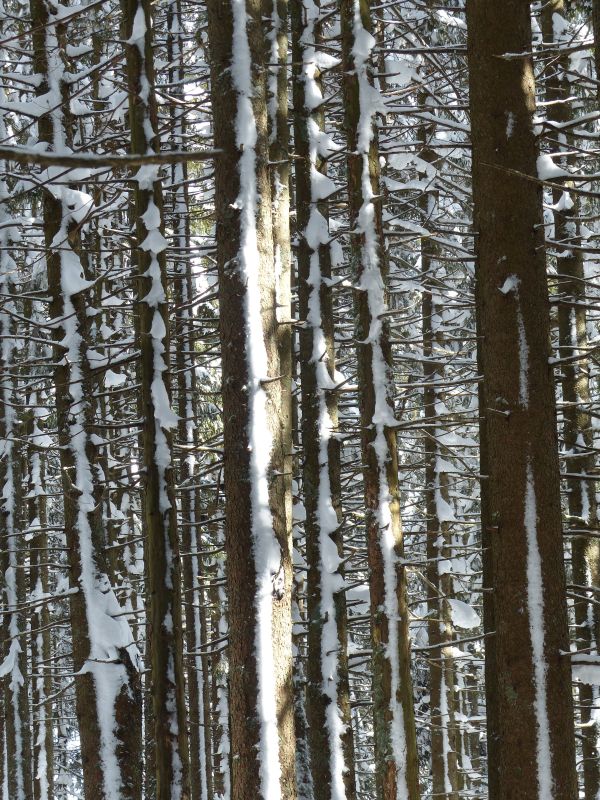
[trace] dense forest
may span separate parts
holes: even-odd
[[[1,0],[0,22],[0,798],[7,800],[600,800],[600,0],[72,0]]]

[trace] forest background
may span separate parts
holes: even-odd
[[[132,0],[74,3],[3,0],[0,13],[0,777],[2,800],[397,800],[485,798],[492,800],[598,800],[600,793],[600,536],[597,505],[599,404],[598,125],[600,118],[600,2],[456,0],[339,0]]]

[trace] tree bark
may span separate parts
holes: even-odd
[[[258,0],[210,0],[208,10],[215,143],[222,152],[216,163],[215,185],[221,341],[223,379],[225,522],[228,585],[232,790],[234,800],[291,798],[295,797],[291,641],[291,563],[288,479],[278,467],[292,448],[286,437],[290,373],[281,359],[276,308],[278,296],[275,279],[265,57],[269,51],[262,27],[266,9]]]
[[[331,273],[327,201],[321,196],[319,180],[327,181],[327,158],[339,150],[331,141],[324,145],[324,115],[321,108],[322,84],[316,58],[320,37],[319,4],[297,3],[292,8],[294,83],[294,119],[297,225],[300,237],[297,259],[300,330],[300,360],[302,403],[301,421],[303,464],[303,491],[306,514],[307,602],[308,633],[306,711],[314,800],[355,797],[354,760],[348,676],[347,625],[342,561],[343,555],[339,441],[336,437],[338,417],[337,409]]]
[[[569,183],[565,183],[565,191],[553,190],[554,244],[549,246],[556,254],[558,305],[559,358],[564,360],[559,367],[563,405],[563,444],[566,455],[566,472],[574,476],[567,479],[568,526],[582,531],[572,539],[572,580],[576,597],[574,608],[576,630],[575,641],[578,650],[597,649],[594,626],[589,620],[597,619],[600,614],[584,587],[600,585],[600,541],[592,535],[599,528],[595,483],[579,476],[594,475],[596,468],[592,423],[589,413],[590,401],[589,361],[581,357],[588,349],[585,278],[578,217],[580,209],[578,197],[569,193]],[[598,749],[600,738],[600,720],[596,719],[594,691],[592,686],[580,682],[578,689],[581,727],[580,731],[583,765],[583,782],[585,797],[596,798],[600,790],[600,763]],[[571,85],[564,72],[570,68],[569,55],[549,61],[543,76],[548,119],[559,124],[572,122],[574,115],[572,106],[568,99],[571,94]],[[551,0],[543,6],[541,19],[544,42],[558,48],[569,45],[556,34],[556,19],[565,21],[567,10],[565,0]],[[567,156],[562,159],[563,168],[573,167],[573,158]],[[569,150],[569,137],[567,133],[564,150]],[[586,536],[585,530],[591,530],[592,536]]]
[[[170,347],[167,288],[162,190],[157,168],[142,167],[134,178],[136,241],[135,261],[138,278],[137,307],[141,358],[141,399],[143,414],[144,513],[146,520],[146,553],[150,663],[155,752],[156,800],[189,800],[189,762],[186,714],[180,567],[172,451],[172,433],[178,419],[171,409],[170,378]],[[157,106],[154,88],[153,25],[150,2],[146,0],[123,0],[129,98],[129,119],[132,153],[159,152]]]
[[[342,34],[344,121],[348,144],[348,184],[351,233],[351,266],[357,282],[355,301],[359,404],[361,415],[361,443],[370,575],[371,621],[373,660],[374,723],[377,797],[387,800],[402,798],[415,800],[419,797],[418,770],[410,657],[410,645],[406,573],[401,561],[403,552],[398,483],[397,441],[394,428],[392,362],[387,320],[382,315],[387,306],[386,287],[388,267],[384,248],[379,177],[379,156],[372,101],[374,89],[370,61],[375,41],[371,33],[369,0],[341,0]]]
[[[537,151],[531,120],[536,107],[532,58],[503,59],[504,53],[528,53],[531,49],[530,4],[510,0],[501,7],[476,0],[467,0],[468,54],[473,152],[473,187],[477,252],[476,292],[480,363],[483,370],[481,436],[487,459],[486,502],[489,506],[483,518],[490,555],[494,623],[493,670],[486,669],[487,691],[495,726],[488,725],[488,740],[493,742],[490,763],[490,800],[576,797],[570,662],[562,653],[568,652],[568,640],[553,376],[549,364],[549,315],[543,242],[541,190],[534,182],[521,178],[508,170],[535,176]]]
[[[78,231],[83,217],[91,209],[92,199],[68,186],[69,175],[62,174],[58,184],[49,175],[43,202],[43,216],[50,314],[55,345],[54,381],[64,503],[64,518],[71,587],[78,589],[70,595],[70,605],[77,712],[86,800],[139,800],[141,793],[140,747],[140,696],[137,654],[128,625],[120,619],[120,608],[111,586],[110,568],[104,553],[105,538],[100,510],[102,488],[94,478],[93,467],[98,461],[98,448],[93,437],[97,383],[89,362],[90,320],[85,292],[91,287],[85,276]],[[41,95],[51,92],[61,99],[60,108],[38,118],[39,139],[57,151],[67,149],[71,143],[70,96],[64,61],[65,26],[52,18],[48,6],[43,0],[31,0],[34,70],[42,79],[36,91]]]

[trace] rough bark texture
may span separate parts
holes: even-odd
[[[396,800],[398,788],[398,770],[404,772],[409,800],[419,797],[418,766],[411,672],[406,573],[400,562],[403,553],[398,484],[398,468],[396,434],[392,427],[384,425],[383,433],[387,456],[383,476],[374,445],[376,434],[375,426],[376,399],[373,365],[372,317],[366,290],[357,290],[355,296],[355,304],[359,402],[361,418],[361,440],[370,579],[371,621],[373,660],[374,722],[377,795],[385,800]],[[364,194],[363,169],[367,158],[370,189],[373,194],[373,219],[377,240],[376,249],[382,287],[386,287],[387,267],[383,237],[377,137],[374,131],[367,156],[358,152],[358,125],[361,115],[358,78],[355,67],[354,34],[357,22],[367,31],[371,30],[369,0],[341,0],[344,120],[348,144],[348,193],[351,230],[351,268],[359,284],[364,270],[365,235],[359,224],[359,213],[368,199]],[[385,608],[385,557],[382,547],[382,537],[390,532],[393,539],[398,619],[388,620]],[[391,731],[392,707],[396,702],[401,704],[405,764],[397,763]],[[398,697],[391,697],[391,660],[387,651],[390,638],[390,625],[396,625],[397,629],[399,680]],[[383,319],[377,345],[386,364],[386,372],[391,373],[391,352],[387,322]],[[390,531],[382,531],[377,515],[382,501],[389,504]],[[387,404],[392,412],[391,381],[387,375]],[[387,492],[382,491],[385,481]]]
[[[322,609],[321,589],[324,552],[320,543],[323,508],[319,501],[324,492],[328,493],[340,526],[342,518],[340,472],[340,443],[335,436],[338,416],[336,391],[323,388],[319,379],[319,365],[324,363],[333,386],[335,371],[334,331],[331,279],[331,255],[329,243],[322,244],[317,251],[312,250],[303,233],[307,228],[313,207],[327,220],[328,215],[327,202],[312,203],[311,170],[316,167],[323,175],[327,173],[326,159],[319,157],[312,168],[308,125],[310,120],[323,131],[324,115],[321,109],[309,110],[305,97],[304,48],[310,46],[312,39],[320,40],[319,21],[309,34],[305,5],[299,2],[292,6],[292,24],[294,76],[294,129],[297,224],[300,237],[297,255],[298,275],[299,318],[303,324],[300,330],[300,359],[302,409],[301,420],[303,464],[302,473],[305,510],[306,557],[308,568],[306,592],[307,596],[308,646],[306,668],[306,718],[314,800],[329,800],[333,793],[331,763],[332,748],[340,745],[331,741],[327,723],[328,705],[332,702],[323,689],[329,677],[323,673],[323,648],[324,626],[329,612]],[[339,590],[334,597],[338,660],[336,673],[338,714],[347,727],[341,743],[345,769],[343,780],[346,799],[352,800],[356,793],[353,744],[348,677],[347,620],[345,593]],[[311,261],[318,257],[320,320],[315,320],[314,306],[311,316],[311,294],[314,290],[315,275],[311,273]],[[323,400],[332,428],[325,457],[321,452],[321,437],[327,435],[321,429],[321,405]],[[315,324],[322,329],[325,348],[318,361],[315,356]],[[343,539],[340,527],[329,536],[343,559]],[[324,486],[321,474],[323,458],[327,459],[328,485]]]
[[[589,349],[586,322],[586,300],[584,267],[578,216],[581,208],[576,194],[568,194],[568,181],[564,192],[553,190],[554,242],[550,247],[556,254],[558,305],[559,358],[564,360],[558,368],[558,377],[562,386],[563,447],[568,456],[565,466],[567,474],[567,529],[578,531],[572,540],[571,560],[577,649],[586,652],[596,648],[595,627],[589,620],[598,619],[600,612],[584,587],[600,585],[600,541],[593,536],[598,527],[598,513],[594,481],[580,477],[593,474],[596,469],[592,424],[589,413],[590,401],[589,361],[581,356]],[[594,712],[594,687],[581,683],[578,688],[583,781],[585,798],[597,798],[600,788],[600,762],[597,745],[600,740],[600,721]],[[569,124],[574,118],[573,106],[568,100],[572,90],[565,73],[570,68],[569,55],[550,60],[543,75],[548,119],[557,123]],[[543,6],[541,22],[544,42],[558,47],[569,44],[556,39],[554,14],[564,19],[567,12],[565,0],[551,0]],[[572,158],[563,157],[562,168],[572,166]],[[570,137],[567,133],[564,150],[568,150]]]
[[[215,164],[216,232],[219,280],[220,330],[223,378],[225,528],[230,629],[229,636],[232,797],[236,800],[254,800],[261,797],[259,741],[261,733],[258,709],[258,674],[256,658],[257,612],[257,571],[254,557],[252,497],[249,444],[250,409],[248,379],[249,336],[246,303],[247,286],[239,270],[240,257],[241,215],[235,202],[240,193],[240,151],[236,145],[235,122],[239,98],[232,81],[233,5],[225,0],[210,0],[208,7],[215,145],[223,152]],[[255,216],[258,256],[252,268],[257,270],[262,328],[269,375],[262,387],[267,396],[268,422],[273,442],[269,480],[269,505],[274,533],[280,549],[280,570],[273,578],[272,605],[272,635],[277,705],[281,713],[278,727],[282,796],[289,800],[295,795],[291,642],[291,563],[288,476],[275,472],[275,463],[283,464],[291,450],[286,422],[289,373],[281,374],[287,367],[281,363],[276,309],[277,299],[274,264],[265,59],[268,49],[262,20],[269,12],[258,0],[247,0],[247,28],[254,93],[252,104],[257,136],[255,177],[259,201]]]
[[[473,184],[477,254],[476,298],[479,329],[480,361],[484,376],[481,398],[481,432],[487,460],[487,508],[483,520],[489,553],[495,628],[492,667],[486,669],[487,693],[494,714],[488,721],[490,788],[490,800],[546,800],[548,793],[561,798],[576,797],[570,663],[561,653],[568,650],[568,644],[553,376],[549,364],[549,316],[544,253],[540,187],[506,170],[536,175],[536,144],[531,124],[535,106],[532,59],[506,60],[498,57],[508,52],[528,52],[531,48],[530,5],[516,0],[494,6],[480,0],[467,1],[468,53],[473,151]]]
[[[148,627],[154,736],[155,800],[169,800],[176,790],[182,800],[189,798],[189,765],[184,685],[181,587],[172,452],[172,436],[170,425],[160,417],[166,412],[157,408],[153,385],[162,380],[165,395],[170,403],[168,307],[165,254],[143,245],[153,227],[147,215],[159,212],[159,232],[164,232],[163,207],[161,185],[155,174],[153,179],[137,180],[134,188],[138,300],[136,306],[141,357],[141,401],[144,420],[142,434],[145,481],[143,499],[147,541],[145,553],[149,610]],[[159,146],[152,45],[153,28],[149,1],[123,0],[129,98],[129,121],[132,153],[158,152]],[[143,13],[145,26],[143,38],[132,41],[133,22],[137,13]]]

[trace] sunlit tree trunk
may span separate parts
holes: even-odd
[[[348,191],[351,231],[351,265],[356,283],[355,301],[359,404],[361,412],[361,438],[370,578],[375,752],[377,793],[383,800],[415,800],[419,797],[418,769],[411,672],[406,573],[401,561],[403,553],[398,484],[397,448],[393,402],[393,383],[388,325],[383,314],[387,308],[386,285],[388,268],[383,236],[377,137],[375,128],[371,55],[374,45],[368,0],[341,0],[342,31],[343,89],[346,134],[348,139]]]
[[[292,8],[294,81],[297,225],[300,236],[298,252],[298,284],[300,329],[300,359],[302,406],[303,495],[306,512],[307,604],[308,633],[306,711],[313,793],[318,800],[353,798],[355,794],[354,762],[348,678],[346,614],[342,560],[340,461],[339,441],[336,437],[338,417],[335,389],[336,380],[328,216],[323,186],[334,192],[336,187],[327,176],[327,158],[339,150],[323,131],[322,88],[316,53],[320,36],[319,5],[298,2]]]
[[[157,166],[142,166],[136,175],[134,192],[138,286],[139,343],[141,354],[141,399],[143,411],[143,457],[145,484],[143,497],[147,539],[146,550],[150,663],[156,785],[156,800],[187,800],[189,796],[189,768],[183,659],[183,636],[180,569],[172,451],[172,431],[177,427],[177,417],[171,409],[169,328],[163,209],[162,191]],[[132,152],[139,153],[158,152],[160,146],[154,85],[153,42],[153,22],[149,0],[123,0],[129,98],[129,122]]]
[[[281,472],[281,463],[291,449],[288,433],[289,368],[282,360],[278,333],[276,272],[275,268],[265,60],[268,54],[262,18],[266,10],[258,0],[210,0],[208,10],[215,145],[223,152],[216,162],[215,180],[217,259],[219,270],[220,327],[223,379],[225,524],[228,581],[232,791],[233,799],[291,800],[295,795],[291,642],[291,564],[288,477]]]
[[[504,59],[506,53],[528,53],[531,49],[530,5],[513,0],[498,6],[478,0],[467,0],[468,54],[473,152],[473,191],[477,253],[476,298],[481,368],[483,372],[480,413],[482,442],[485,450],[486,513],[483,518],[490,561],[494,625],[491,669],[486,670],[487,694],[495,713],[488,728],[491,800],[576,797],[572,699],[568,639],[553,375],[549,363],[549,314],[545,267],[540,187],[510,170],[529,176],[536,176],[536,144],[531,121],[536,106],[532,58]]]

